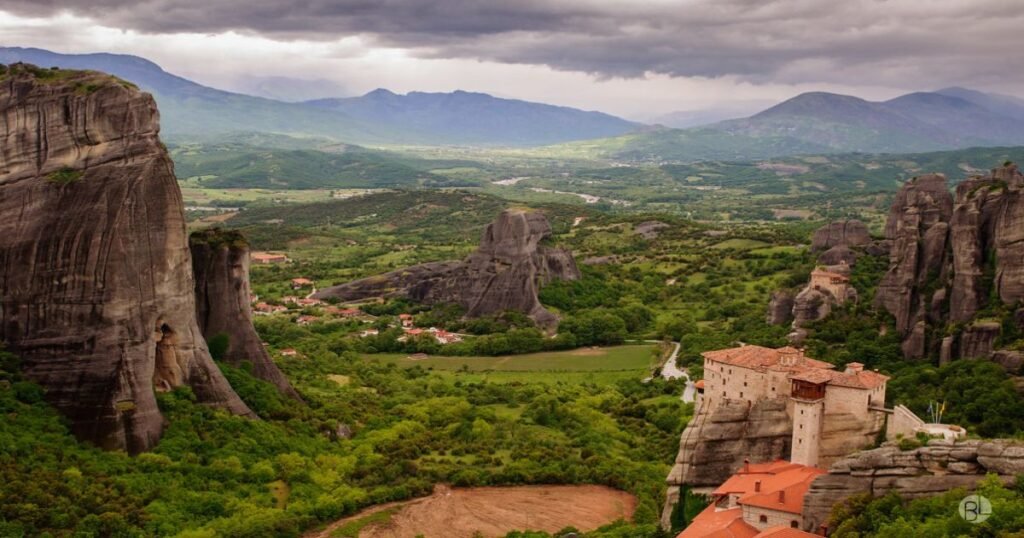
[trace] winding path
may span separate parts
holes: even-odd
[[[660,376],[666,379],[685,379],[686,385],[684,390],[680,398],[683,402],[690,403],[694,402],[696,391],[694,382],[692,382],[687,371],[683,368],[679,368],[676,361],[682,345],[678,342],[673,342],[674,348],[672,353],[661,367]],[[646,341],[648,342],[659,343],[659,341]]]

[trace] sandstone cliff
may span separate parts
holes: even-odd
[[[219,335],[226,335],[228,346],[221,360],[238,367],[247,361],[251,366],[251,373],[256,377],[272,383],[284,394],[299,400],[298,394],[272,360],[256,333],[252,323],[249,275],[249,246],[244,237],[237,231],[211,229],[193,233],[189,239],[195,280],[195,291],[198,325],[207,342]]]
[[[1015,165],[1009,164],[982,177],[974,177],[958,185],[955,198],[949,193],[944,176],[931,175],[915,178],[901,188],[891,209],[885,233],[891,241],[890,268],[878,287],[875,304],[894,315],[897,330],[904,338],[904,353],[909,359],[938,353],[945,346],[954,357],[975,357],[989,352],[998,332],[974,325],[943,343],[940,333],[946,328],[971,322],[987,307],[1010,306],[1024,298],[1024,200],[1021,196],[1024,179]]]
[[[998,440],[986,441],[971,440],[959,441],[931,440],[927,446],[904,452],[891,443],[876,449],[857,453],[833,463],[828,474],[816,478],[805,497],[803,513],[805,530],[817,530],[821,524],[826,523],[833,505],[855,495],[867,493],[877,497],[894,491],[906,499],[911,499],[936,495],[958,487],[971,489],[988,473],[995,473],[1008,482],[1024,471],[1024,442]]]
[[[73,433],[104,448],[138,452],[152,447],[162,434],[163,420],[156,405],[155,391],[189,385],[199,401],[245,415],[252,415],[213,363],[196,322],[192,271],[180,193],[168,154],[158,138],[158,113],[152,97],[121,81],[98,73],[60,71],[16,65],[0,78],[0,215],[0,259],[2,306],[0,313],[0,336],[22,357],[26,375],[46,388],[46,397],[67,417]]]
[[[537,294],[540,287],[554,280],[575,280],[581,276],[570,252],[541,244],[551,233],[550,225],[541,213],[507,210],[486,228],[476,251],[461,262],[440,262],[425,264],[325,289],[317,293],[318,298],[336,297],[346,302],[379,296],[404,296],[425,303],[454,303],[464,307],[468,317],[476,317],[506,310],[524,312],[542,326],[552,327],[558,319],[540,304]]]

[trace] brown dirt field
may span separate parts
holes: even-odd
[[[397,506],[401,507],[388,522],[368,525],[359,534],[359,538],[415,538],[418,534],[430,538],[472,538],[477,532],[486,537],[501,537],[514,530],[539,530],[552,533],[571,525],[584,532],[592,530],[620,519],[631,519],[636,507],[636,499],[628,493],[602,486],[536,486],[461,488],[452,489],[445,486],[437,486],[431,496],[402,503],[394,503],[370,508],[356,515],[337,521],[325,529],[308,534],[306,538],[328,538],[334,529],[377,512]]]

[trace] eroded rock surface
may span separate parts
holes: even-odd
[[[393,297],[404,296],[425,303],[452,303],[462,305],[470,318],[510,310],[524,312],[541,326],[550,327],[557,323],[557,318],[540,304],[537,294],[540,287],[554,280],[575,280],[581,276],[570,252],[542,244],[551,234],[551,227],[542,213],[506,209],[484,231],[479,248],[462,261],[428,263],[324,289],[317,293],[318,298],[334,297],[347,301],[383,296]]]
[[[989,473],[997,474],[1007,483],[1024,470],[1024,443],[1017,441],[996,440],[986,441],[970,440],[958,441],[932,440],[926,446],[904,452],[891,443],[879,448],[856,453],[833,464],[828,473],[817,478],[812,484],[804,499],[804,530],[814,530],[826,522],[833,505],[855,495],[869,493],[877,497],[894,491],[907,500],[936,495],[957,488],[972,488]]]
[[[955,200],[949,192],[942,175],[921,176],[904,185],[893,204],[886,227],[887,236],[892,242],[890,253],[890,269],[878,288],[875,302],[896,317],[896,327],[900,334],[915,341],[904,347],[918,357],[939,352],[941,341],[922,341],[920,323],[932,328],[941,328],[946,324],[972,322],[994,299],[1010,306],[1024,298],[1024,200],[1021,196],[1024,180],[1016,165],[1008,164],[984,176],[971,178],[957,186]],[[958,357],[976,356],[999,334],[997,329],[995,335],[961,334]]]
[[[74,435],[103,447],[137,452],[151,448],[161,436],[164,420],[156,406],[155,391],[189,385],[200,402],[222,407],[236,414],[251,415],[212,361],[196,321],[192,271],[181,197],[169,156],[158,138],[158,113],[152,97],[119,80],[98,73],[58,71],[14,65],[0,80],[0,215],[0,270],[2,274],[0,335],[23,360],[25,374],[45,388],[47,398],[66,416]]]
[[[826,251],[836,246],[855,247],[866,246],[871,240],[867,227],[864,223],[858,220],[837,220],[817,229],[812,237],[811,247],[813,251]]]
[[[785,325],[790,323],[793,319],[794,297],[793,293],[787,290],[779,290],[772,293],[768,308],[766,319],[767,323],[773,325]]]
[[[938,278],[946,258],[946,242],[952,210],[953,200],[943,175],[934,174],[918,177],[905,184],[897,194],[891,208],[886,227],[886,236],[892,243],[890,254],[890,268],[878,287],[876,303],[891,313],[896,318],[896,328],[900,335],[906,335],[923,316],[922,288],[929,278]]]
[[[227,347],[221,360],[236,366],[249,362],[253,376],[274,384],[283,394],[299,400],[298,395],[285,376],[274,363],[259,338],[252,323],[249,274],[250,252],[248,243],[240,232],[215,229],[194,232],[190,238],[190,244],[195,281],[195,292],[198,324],[203,335],[208,341],[221,335],[227,338]]]
[[[682,434],[676,462],[667,480],[670,487],[684,485],[695,487],[717,487],[742,466],[744,461],[763,462],[789,458],[792,433],[792,420],[787,411],[786,398],[759,400],[752,405],[744,400],[726,400],[712,413],[701,411],[696,414]]]

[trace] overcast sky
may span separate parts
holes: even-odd
[[[360,94],[381,86],[398,92],[468,90],[605,111],[641,120],[671,111],[710,108],[751,109],[810,90],[836,91],[879,100],[904,92],[958,85],[1024,96],[1024,2],[1017,0],[500,0],[0,0],[0,45],[34,46],[65,53],[112,52],[135,54],[155,61],[168,70],[208,85],[228,89],[250,88],[264,77],[286,77],[311,80],[335,93]]]

